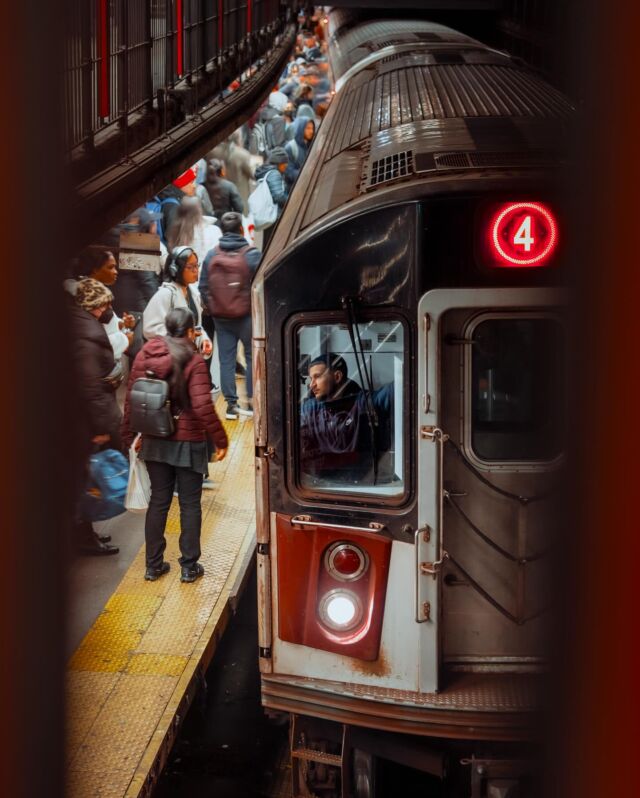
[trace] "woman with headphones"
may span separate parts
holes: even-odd
[[[222,460],[227,453],[228,439],[211,400],[208,370],[203,358],[195,351],[197,337],[194,315],[188,308],[181,307],[170,310],[165,319],[165,335],[155,337],[145,344],[134,360],[129,380],[122,426],[123,444],[130,448],[135,436],[130,426],[130,394],[135,381],[151,373],[168,383],[172,411],[176,420],[174,432],[169,437],[142,436],[140,455],[146,464],[151,482],[151,495],[145,521],[146,566],[145,579],[153,582],[168,572],[171,566],[162,558],[166,547],[165,530],[168,512],[175,486],[179,497],[181,530],[179,539],[181,582],[193,582],[205,573],[200,563],[201,501],[203,482],[212,448],[214,463]]]
[[[202,303],[197,287],[199,272],[198,256],[191,247],[180,246],[173,249],[167,259],[164,271],[164,281],[143,312],[143,336],[147,340],[166,334],[166,316],[172,309],[185,308],[191,311],[195,319],[196,339],[196,348],[206,359],[212,355],[212,344],[210,338],[202,329]]]

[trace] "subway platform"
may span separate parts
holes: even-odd
[[[187,709],[195,695],[241,593],[255,549],[254,458],[253,422],[225,422],[230,442],[227,459],[209,469],[216,488],[203,492],[202,561],[206,575],[193,584],[181,584],[178,557],[179,513],[177,497],[172,504],[167,525],[167,549],[164,557],[172,564],[170,574],[155,582],[144,582],[144,548],[140,549],[103,609],[68,661],[66,682],[67,794],[71,798],[131,798],[149,795],[165,763]],[[223,419],[224,401],[218,399],[217,411]]]

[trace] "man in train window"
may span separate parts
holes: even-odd
[[[393,383],[368,393],[355,381],[349,378],[347,365],[343,357],[334,353],[327,353],[312,358],[305,370],[308,381],[308,395],[302,400],[300,421],[301,441],[301,464],[303,473],[316,480],[359,485],[375,485],[390,478],[380,473],[380,459],[382,454],[390,450],[392,438],[391,421],[393,417]]]

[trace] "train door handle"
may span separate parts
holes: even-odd
[[[430,602],[421,601],[421,577],[426,576],[437,578],[448,555],[444,548],[443,531],[444,501],[443,473],[444,467],[444,445],[449,436],[440,428],[431,426],[421,426],[420,433],[422,438],[430,441],[437,446],[437,465],[436,469],[437,477],[436,495],[437,499],[436,550],[438,559],[434,561],[422,561],[420,554],[421,550],[421,536],[426,543],[430,541],[431,531],[428,527],[416,530],[414,538],[416,593],[415,600],[415,619],[417,623],[423,623],[430,620]]]

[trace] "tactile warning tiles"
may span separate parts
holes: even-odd
[[[78,671],[71,671],[67,673],[65,688],[66,706],[66,739],[67,757],[71,758],[75,756],[79,747],[91,728],[103,706],[119,680],[119,674],[113,673],[90,673]]]
[[[127,667],[127,673],[140,675],[144,674],[155,675],[180,676],[183,672],[188,660],[184,657],[168,655],[137,653],[131,657]]]
[[[210,642],[228,618],[227,603],[255,541],[253,424],[228,423],[230,443],[227,459],[209,469],[217,488],[203,492],[202,558],[206,576],[192,584],[179,583],[179,507],[175,498],[170,511],[165,558],[173,565],[169,574],[156,582],[144,582],[144,549],[139,552],[120,585],[70,661],[68,668],[67,701],[68,798],[136,796],[164,749],[177,710],[203,659],[211,656],[216,644]]]
[[[132,653],[136,648],[161,603],[161,599],[156,596],[144,596],[119,593],[113,595],[73,656],[68,666],[70,670],[99,671],[119,671],[124,669]]]
[[[111,769],[101,771],[97,770],[85,772],[71,770],[67,772],[66,798],[119,798],[125,794],[131,779],[131,771],[126,768],[121,770]]]
[[[69,765],[69,798],[83,798],[88,795],[123,795],[135,769],[175,688],[178,677],[121,675],[116,686],[103,706]],[[119,793],[107,792],[92,793],[87,791],[87,773],[89,784],[96,773],[103,774],[105,788],[113,789],[112,772],[119,778],[118,774],[128,776],[126,782],[121,781]]]

